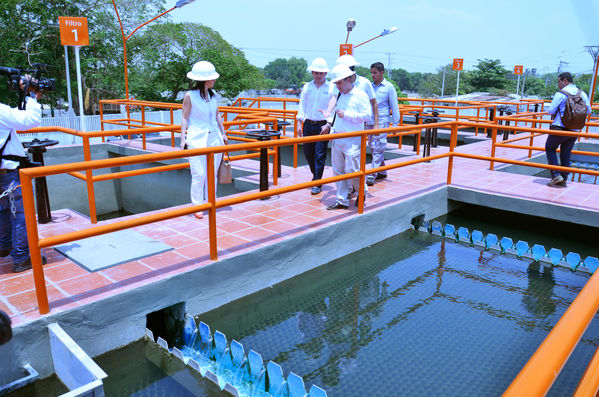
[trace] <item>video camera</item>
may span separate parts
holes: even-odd
[[[30,69],[23,69],[0,66],[0,75],[5,75],[9,77],[8,84],[11,91],[19,92],[19,109],[25,109],[25,97],[30,90],[30,87],[33,91],[40,92],[51,92],[55,90],[55,79],[51,78],[43,77],[43,73],[47,72],[48,65],[38,63],[34,63]],[[21,90],[20,83],[21,79],[24,84],[24,90]],[[25,75],[29,74],[29,78]]]

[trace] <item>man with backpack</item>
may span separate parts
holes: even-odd
[[[570,73],[564,72],[558,76],[558,84],[559,91],[554,94],[551,104],[547,111],[552,116],[553,120],[550,129],[554,130],[569,131],[580,131],[585,124],[587,115],[592,112],[587,95],[577,88]],[[545,146],[546,156],[550,165],[560,165],[564,167],[570,167],[570,158],[572,149],[577,138],[572,136],[555,135],[549,134],[546,141]],[[547,186],[558,187],[566,187],[566,181],[568,176],[568,172],[551,170],[552,179],[548,182]],[[558,163],[556,151],[560,146],[560,162]]]

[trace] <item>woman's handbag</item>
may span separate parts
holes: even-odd
[[[232,174],[231,167],[230,158],[228,153],[226,153],[226,160],[224,154],[219,166],[217,174],[217,178],[219,183],[224,184],[228,184],[232,183]]]

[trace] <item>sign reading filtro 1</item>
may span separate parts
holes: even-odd
[[[87,18],[83,17],[59,17],[59,28],[61,41],[61,45],[70,46],[89,46],[89,39]]]

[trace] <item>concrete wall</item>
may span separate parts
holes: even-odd
[[[197,269],[179,274],[136,289],[83,306],[58,313],[54,312],[30,323],[14,328],[14,340],[0,348],[0,367],[6,369],[0,377],[0,381],[14,373],[20,363],[30,362],[43,378],[53,373],[46,325],[56,322],[92,357],[128,344],[144,336],[147,314],[182,302],[186,303],[188,313],[195,315],[211,310],[231,301],[258,291],[397,234],[410,228],[412,218],[423,214],[428,220],[444,214],[448,211],[447,188],[442,186],[388,207],[377,210],[368,210],[365,214],[352,216],[341,222],[316,230],[234,257],[215,262]]]
[[[100,215],[122,210],[132,213],[138,213],[190,203],[189,189],[191,181],[189,169],[182,169],[165,172],[98,182],[94,183],[97,214]],[[57,175],[47,177],[48,192],[51,210],[68,208],[89,216],[89,208],[87,190],[85,182],[68,175]],[[52,165],[84,161],[82,146],[72,146],[50,147],[44,155],[45,165]],[[94,160],[144,154],[149,153],[142,150],[115,145],[108,143],[91,145],[91,158]],[[155,163],[142,164],[94,171],[94,175],[101,175],[110,172],[117,172],[186,162],[185,158]],[[218,198],[245,190],[257,188],[257,185],[237,184],[219,185],[217,191]],[[236,178],[249,174],[240,170],[233,168],[233,176]],[[165,139],[166,143],[170,144],[170,139]]]
[[[457,188],[450,186],[448,188],[448,199],[457,201],[461,203],[473,204],[527,215],[532,215],[543,218],[558,220],[575,224],[585,225],[595,227],[599,227],[599,218],[596,212],[584,208],[537,201],[504,196],[500,194],[489,193],[471,189]]]

